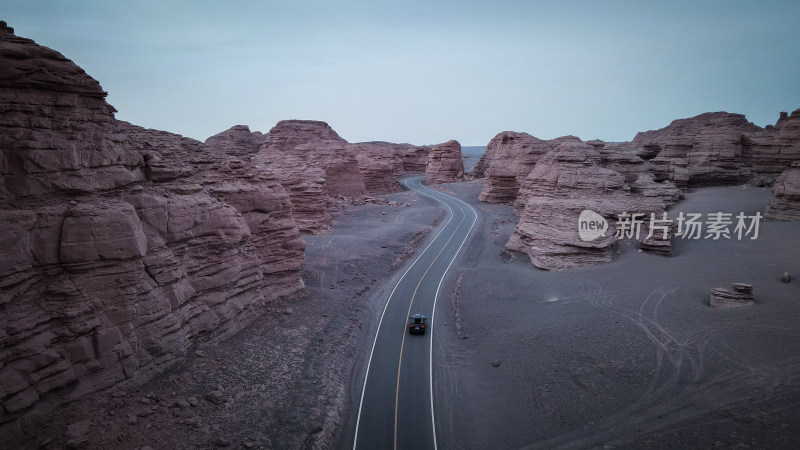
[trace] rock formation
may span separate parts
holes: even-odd
[[[329,196],[344,195],[358,196],[365,194],[366,190],[353,146],[340,137],[326,123],[315,121],[288,120],[280,122],[270,130],[263,145],[253,157],[252,162],[260,166],[277,178],[288,191],[292,201],[294,218],[301,230],[306,232],[319,233],[326,231],[330,227],[331,219],[329,207]]]
[[[406,144],[399,144],[384,142],[366,142],[354,144],[360,169],[362,173],[367,191],[372,195],[376,195],[394,192],[400,189],[397,179],[413,173],[424,173],[430,151],[429,147]]]
[[[490,141],[484,154],[476,165],[475,175],[485,177],[484,185],[479,200],[494,203],[512,203],[516,200],[522,182],[531,171],[538,160],[544,155],[554,149],[563,142],[580,141],[577,137],[571,136],[562,137],[551,140],[542,140],[525,133],[505,131],[497,135]]]
[[[776,181],[772,189],[772,199],[766,211],[765,216],[766,219],[784,221],[800,220],[800,167],[796,166],[782,173]]]
[[[790,116],[783,112],[775,126],[759,127],[747,121],[744,115],[724,112],[706,113],[691,118],[675,120],[668,126],[662,129],[638,133],[630,145],[638,155],[649,161],[657,180],[669,179],[680,187],[693,186],[735,184],[744,182],[758,175],[777,175],[790,166],[792,162],[800,161],[800,112],[796,111]]]
[[[753,289],[753,285],[742,283],[733,283],[732,287],[733,291],[722,288],[716,288],[712,289],[709,301],[710,306],[717,308],[731,308],[747,306],[754,304]]]
[[[240,329],[258,314],[264,304],[278,298],[301,295],[305,245],[292,218],[289,194],[266,170],[249,166],[234,156],[251,152],[236,149],[214,152],[200,142],[169,133],[141,128],[115,119],[100,84],[61,54],[14,35],[13,30],[0,22],[0,104],[4,112],[0,137],[0,220],[3,230],[0,254],[0,442],[12,442],[26,433],[35,434],[37,420],[47,420],[43,412],[93,391],[145,381],[182,358],[196,343]]]
[[[433,146],[429,154],[425,174],[426,183],[430,184],[445,183],[456,181],[463,178],[464,172],[464,167],[461,152],[461,144],[454,140],[451,140],[447,142]]]
[[[410,145],[379,142],[351,144],[344,140],[325,122],[301,120],[286,120],[280,122],[266,135],[260,148],[252,157],[252,162],[260,165],[273,174],[288,190],[292,200],[294,218],[301,230],[310,233],[322,233],[329,229],[332,220],[331,205],[343,197],[353,198],[365,195],[378,195],[397,191],[402,189],[396,179],[411,173],[424,171],[428,148]]]
[[[646,173],[641,180],[637,178],[637,192],[625,183],[626,177],[617,171],[601,166],[606,159],[596,148],[586,143],[571,140],[563,143],[540,159],[525,180],[519,199],[524,198],[520,220],[506,246],[508,249],[525,253],[536,267],[549,270],[555,270],[597,264],[611,260],[616,239],[616,218],[623,213],[642,213],[648,218],[650,213],[660,215],[681,193],[672,183],[655,183]],[[602,216],[608,222],[608,228],[603,235],[588,241],[581,239],[578,232],[580,214],[584,210],[590,210]],[[647,230],[643,228],[639,238],[646,238]]]
[[[247,160],[260,149],[266,140],[266,136],[260,132],[251,132],[247,125],[236,125],[229,129],[208,138],[205,142],[205,146],[228,155]]]
[[[757,174],[777,176],[793,164],[800,162],[800,108],[789,115],[785,112],[781,113],[779,118],[774,126],[768,126],[759,132],[744,136],[744,144],[750,147],[753,157],[753,169]]]
[[[759,132],[761,128],[747,121],[744,115],[724,112],[702,114],[691,118],[676,120],[663,129],[638,133],[630,145],[643,155],[655,155],[649,162],[657,180],[670,180],[680,187],[691,186],[729,184],[741,183],[747,180],[752,174],[747,167],[751,166],[753,156],[749,147],[744,144],[743,134]]]

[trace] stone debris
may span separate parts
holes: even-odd
[[[746,306],[754,304],[753,287],[751,284],[741,283],[733,283],[731,291],[723,288],[715,288],[711,290],[710,302],[710,306],[717,308],[730,308]]]

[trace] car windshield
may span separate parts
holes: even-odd
[[[414,323],[422,323],[422,318],[420,317],[414,317]]]

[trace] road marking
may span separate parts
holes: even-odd
[[[442,275],[434,299],[434,303],[432,308],[431,321],[432,325],[435,317],[436,305],[440,289],[444,279],[454,261],[457,257],[477,221],[478,215],[473,207],[460,199],[450,196],[452,198],[470,208],[474,215],[473,222],[450,263]],[[437,445],[434,406],[433,383],[433,365],[432,361],[433,349],[433,328],[431,325],[431,333],[429,345],[429,381],[431,412],[431,418],[433,431],[434,445],[435,450],[439,447]]]
[[[409,304],[407,315],[409,315],[412,307],[419,287],[431,268],[438,260],[441,255],[460,228],[466,218],[466,212],[460,207],[463,217],[449,238],[442,246],[439,252],[422,275],[419,280],[412,294],[411,300]],[[395,403],[394,426],[394,449],[397,450],[397,430],[398,412],[399,398],[400,376],[405,338],[407,333],[404,325],[398,364]],[[450,206],[437,197],[431,196],[447,207],[450,210],[452,218],[453,212]],[[435,428],[433,431],[434,439],[434,448],[436,448]],[[432,328],[433,320],[433,313],[432,318],[429,324]]]
[[[367,383],[371,364],[377,340],[388,305],[392,299],[395,291],[409,271],[414,267],[417,262],[425,253],[428,249],[436,240],[446,228],[452,220],[452,213],[450,218],[448,221],[409,267],[406,270],[396,284],[389,296],[382,312],[371,349],[364,381],[362,388],[361,399],[360,399],[354,438],[353,450],[356,450],[360,420],[363,404],[365,390]],[[404,180],[403,183],[406,187],[410,187],[407,183],[408,180]]]

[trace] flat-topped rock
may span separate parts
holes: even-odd
[[[735,283],[732,285],[733,291],[722,288],[712,288],[709,302],[711,307],[718,308],[733,308],[747,306],[754,304],[753,289],[753,285],[742,283]]]
[[[461,144],[454,140],[433,146],[430,151],[425,172],[426,183],[431,184],[444,183],[456,181],[462,179],[464,174],[464,168],[461,150]]]

